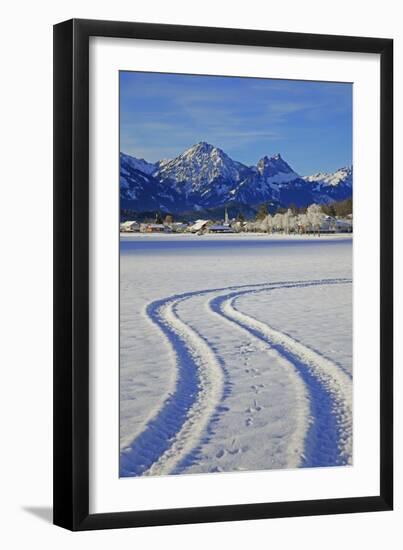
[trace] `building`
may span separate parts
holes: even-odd
[[[210,220],[206,220],[200,219],[201,220],[196,220],[193,225],[190,226],[188,230],[192,233],[206,232],[208,225],[212,223]]]
[[[169,227],[171,227],[172,231],[176,233],[182,233],[188,230],[188,226],[186,223],[178,222],[174,222],[169,224]]]
[[[209,227],[208,230],[209,233],[234,233],[234,231],[231,227],[230,225],[222,224],[214,224]]]
[[[353,229],[352,224],[352,219],[348,219],[336,218],[328,215],[324,215],[321,220],[320,231],[322,233],[351,233]]]
[[[171,228],[168,226],[163,224],[149,223],[142,223],[140,227],[140,232],[145,233],[168,233],[172,232]]]
[[[139,232],[140,230],[140,224],[136,221],[126,221],[120,224],[120,232]]]
[[[225,226],[229,226],[230,225],[229,222],[228,212],[227,208],[225,208],[225,212],[224,223]]]
[[[336,221],[334,217],[328,215],[324,215],[321,217],[320,228],[319,228],[321,233],[334,233],[335,231],[335,221]]]
[[[335,232],[348,233],[352,233],[353,229],[352,219],[341,219],[341,218],[335,220]]]

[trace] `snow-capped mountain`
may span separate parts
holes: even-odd
[[[187,197],[204,202],[212,202],[228,194],[229,190],[247,174],[248,168],[240,163],[234,161],[220,149],[205,142],[200,142],[185,151],[177,157],[160,165],[154,175],[158,180],[169,182],[173,188]]]
[[[311,188],[307,189],[307,185],[301,178],[279,154],[270,157],[266,156],[259,160],[256,167],[250,167],[250,172],[230,193],[231,197],[239,202],[252,205],[256,205],[263,202],[270,201],[274,204],[287,206],[292,203],[298,205],[307,204],[312,201]]]
[[[150,173],[148,174],[138,169],[138,160],[122,153],[120,155],[120,203],[122,208],[132,208],[138,211],[152,211],[156,210],[169,211],[176,211],[180,208],[184,207],[184,203],[181,197],[172,189],[167,187],[157,179],[154,178]]]
[[[157,170],[157,164],[147,162],[143,159],[138,159],[134,157],[120,153],[121,164],[122,166],[122,160],[133,169],[139,170],[145,174],[150,175]]]
[[[130,208],[138,212],[158,210],[174,213],[215,208],[233,204],[253,208],[264,202],[277,206],[288,206],[292,204],[303,206],[316,202],[325,203],[352,197],[352,168],[343,168],[331,174],[318,173],[311,176],[302,177],[278,154],[271,157],[266,156],[259,160],[256,166],[247,166],[232,159],[222,150],[205,142],[200,142],[173,159],[160,161],[154,164],[121,153],[120,160],[121,203],[124,208]]]
[[[304,180],[312,184],[313,192],[320,198],[320,202],[330,202],[338,200],[343,200],[352,197],[353,171],[352,167],[343,167],[332,173],[319,173],[309,176],[304,177]]]
[[[276,185],[284,183],[288,183],[301,177],[282,159],[281,154],[277,154],[272,157],[265,156],[257,162],[257,170],[267,183]]]
[[[321,186],[336,186],[341,183],[345,184],[347,183],[352,187],[352,167],[344,167],[339,169],[333,173],[325,173],[321,172],[310,176],[305,176],[304,180],[311,182],[317,183]]]

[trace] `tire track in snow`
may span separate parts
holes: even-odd
[[[346,279],[318,280],[312,281],[285,281],[218,288],[184,293],[153,302],[147,308],[147,316],[159,327],[171,344],[176,356],[177,369],[175,390],[167,396],[160,410],[131,444],[122,450],[120,461],[120,477],[144,475],[162,475],[171,473],[199,443],[202,436],[221,401],[223,393],[223,373],[218,359],[205,340],[179,318],[176,308],[181,301],[197,296],[226,291],[225,298],[232,291],[233,295],[262,290],[271,290],[293,286],[308,286],[326,284],[337,284],[350,281]]]
[[[301,466],[305,448],[305,438],[311,422],[310,413],[310,403],[306,385],[300,374],[293,363],[275,350],[282,360],[282,366],[294,391],[295,402],[294,417],[295,425],[291,434],[288,438],[286,456],[286,468],[297,468]],[[234,327],[233,321],[221,314],[220,305],[228,295],[224,294],[211,298],[206,305],[214,314]],[[271,364],[273,360],[273,352],[274,348],[268,342],[264,342],[263,348],[267,358],[266,369],[271,370]],[[235,325],[238,329],[247,334],[249,342],[257,341],[262,345],[262,339],[251,331],[247,330],[236,322]],[[259,289],[247,290],[242,291],[241,295],[273,290],[270,286]],[[247,423],[253,423],[253,415],[247,419]],[[250,387],[257,393],[258,386],[254,385]],[[254,403],[255,411],[258,412],[257,403],[255,398]],[[232,294],[239,295],[239,292]],[[254,412],[250,409],[250,413]]]
[[[151,467],[143,475],[160,475],[169,474],[197,445],[219,403],[222,399],[224,388],[224,375],[218,360],[208,344],[190,327],[180,320],[176,308],[181,299],[168,305],[165,315],[165,321],[178,335],[186,345],[192,356],[193,365],[197,372],[198,380],[198,392],[182,426],[176,435],[171,445]]]
[[[175,390],[168,395],[161,409],[134,441],[121,452],[120,467],[120,477],[140,475],[162,475],[170,473],[175,467],[198,443],[200,438],[223,395],[223,373],[215,355],[206,343],[196,332],[181,321],[176,311],[177,305],[188,296],[184,295],[154,302],[148,306],[147,313],[168,338],[176,354],[177,372]]]
[[[239,297],[246,294],[291,287],[312,286],[308,284],[291,284],[273,288],[238,292],[218,297],[211,301],[211,305],[214,311],[269,344],[294,365],[300,374],[308,389],[310,397],[312,423],[306,435],[303,466],[325,466],[351,464],[352,455],[352,377],[337,365],[319,353],[307,347],[295,339],[240,311],[235,304]],[[321,284],[343,284],[331,282]]]

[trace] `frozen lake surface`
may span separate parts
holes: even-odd
[[[157,475],[342,465],[351,464],[352,446],[352,240],[350,236],[292,237],[257,235],[154,235],[130,234],[121,238],[120,279],[120,476]]]

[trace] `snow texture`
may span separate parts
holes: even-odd
[[[121,352],[120,393],[121,421],[120,476],[159,475],[305,467],[343,466],[352,463],[352,425],[351,238],[313,237],[272,238],[267,236],[216,236],[130,235],[121,239]]]

